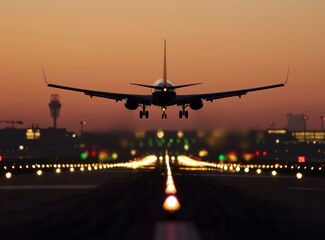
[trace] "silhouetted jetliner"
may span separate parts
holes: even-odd
[[[280,87],[285,86],[288,80],[289,70],[288,68],[286,81],[283,83],[253,88],[222,92],[182,95],[177,95],[175,89],[201,84],[202,83],[196,83],[174,86],[167,78],[166,55],[166,40],[164,40],[164,52],[163,75],[163,79],[155,81],[154,85],[150,85],[131,83],[130,84],[153,89],[152,94],[150,95],[127,94],[121,93],[115,93],[83,89],[47,83],[45,72],[43,68],[44,79],[48,87],[58,88],[73,91],[81,92],[91,97],[99,97],[111,99],[118,101],[123,101],[126,108],[130,110],[135,110],[139,107],[141,107],[140,114],[140,118],[149,118],[149,113],[145,108],[152,105],[160,107],[163,111],[162,116],[163,120],[167,118],[166,109],[170,106],[176,105],[181,107],[179,114],[179,118],[188,118],[188,112],[185,108],[189,107],[193,110],[198,110],[202,108],[204,101],[212,101],[217,99],[237,96],[240,97],[250,92]]]

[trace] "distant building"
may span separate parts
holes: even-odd
[[[288,113],[287,116],[287,124],[286,129],[289,131],[304,131],[305,129],[305,125],[304,114],[294,114]]]
[[[12,128],[8,128],[0,129],[0,156],[5,157],[26,157],[55,156],[75,156],[78,151],[76,147],[78,140],[75,133],[66,131],[66,129],[50,128],[45,129],[33,126],[32,128],[22,129]]]

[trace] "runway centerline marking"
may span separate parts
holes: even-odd
[[[0,190],[70,190],[89,189],[94,189],[98,187],[100,185],[7,185],[3,186],[0,186]]]
[[[155,227],[154,240],[199,240],[201,239],[197,230],[194,224],[190,222],[165,221],[167,222],[158,222]]]

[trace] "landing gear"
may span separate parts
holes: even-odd
[[[179,118],[182,118],[184,116],[187,120],[188,116],[188,112],[189,111],[185,110],[188,105],[182,105],[182,110],[179,111]]]
[[[142,119],[144,115],[146,119],[147,118],[149,117],[149,113],[150,112],[146,111],[146,105],[142,105],[142,109],[139,113],[140,118]]]
[[[166,108],[164,107],[162,109],[163,111],[162,115],[162,119],[167,119]]]

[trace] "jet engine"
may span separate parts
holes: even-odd
[[[198,110],[202,108],[203,106],[203,101],[201,100],[200,100],[190,103],[190,108],[193,110]]]
[[[127,109],[131,110],[135,110],[140,106],[138,105],[140,104],[136,103],[133,102],[129,99],[128,98],[124,104]]]

